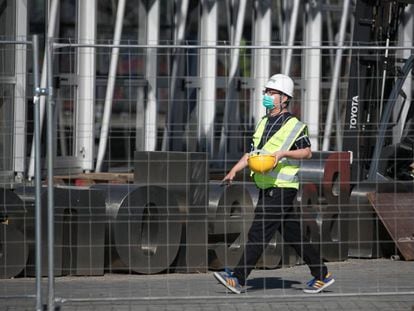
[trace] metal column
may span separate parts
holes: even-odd
[[[255,49],[253,53],[253,78],[255,82],[251,105],[251,118],[254,124],[255,124],[265,115],[266,111],[264,107],[260,104],[262,99],[262,92],[265,84],[270,76],[270,50],[265,48],[263,49]],[[269,46],[271,43],[271,1],[267,0],[263,0],[254,2],[254,35],[253,44],[256,46]]]
[[[145,108],[145,136],[144,151],[155,151],[157,142],[157,67],[157,48],[148,48],[146,52],[146,76],[148,84],[147,99],[147,104]],[[147,44],[152,45],[158,44],[159,38],[159,29],[160,7],[159,0],[153,0],[148,4],[147,11],[146,38]]]
[[[22,181],[25,168],[26,146],[26,58],[27,46],[24,44],[15,46],[15,76],[16,80],[14,90],[14,109],[13,154],[13,169],[17,174],[17,181]],[[16,0],[15,6],[16,17],[15,28],[16,26],[15,34],[16,38],[26,38],[27,34],[27,0]]]
[[[199,74],[201,82],[201,85],[198,96],[198,142],[200,151],[205,151],[212,155],[214,151],[214,125],[215,111],[216,89],[216,76],[217,54],[216,49],[201,49],[199,57]],[[200,45],[213,46],[217,44],[217,0],[202,0],[201,6],[200,39]]]
[[[113,96],[117,71],[118,60],[119,52],[119,48],[112,48],[110,67],[108,74],[108,78],[107,85],[104,108],[104,112],[102,120],[100,137],[99,144],[96,167],[95,171],[100,173],[102,166],[103,161],[106,151],[107,143],[109,131],[109,127],[111,115],[111,111],[113,102]],[[119,0],[118,4],[117,11],[114,35],[113,44],[116,45],[120,44],[124,16],[125,6],[126,0]]]
[[[53,70],[52,66],[53,60],[53,53],[51,45],[53,39],[49,36],[46,43],[47,53],[46,51],[47,65],[47,88],[48,92],[47,101],[47,171],[48,203],[47,207],[48,215],[47,229],[48,235],[48,310],[54,310],[55,298],[54,262],[54,186],[54,170],[55,146],[55,139],[54,135],[55,131],[55,122],[54,118],[55,106],[53,90]]]
[[[77,71],[78,75],[76,107],[76,137],[75,150],[76,154],[79,158],[81,168],[85,171],[89,171],[93,169],[94,150],[94,113],[95,91],[95,75],[96,69],[95,58],[95,49],[91,47],[82,47],[77,49]],[[94,44],[96,39],[96,16],[97,0],[92,0],[86,1],[78,0],[78,41],[82,44]]]
[[[302,76],[304,91],[302,103],[302,113],[301,118],[308,126],[311,143],[314,151],[319,150],[318,140],[319,134],[319,125],[320,97],[321,60],[321,51],[317,49],[309,49],[304,52],[304,64],[305,64]],[[305,45],[310,46],[320,46],[322,37],[322,25],[321,2],[320,0],[315,0],[306,4],[306,23],[305,27],[306,31],[305,36]]]

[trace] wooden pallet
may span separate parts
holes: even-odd
[[[133,183],[134,179],[134,173],[81,173],[79,174],[54,176],[54,180],[55,184],[60,184],[82,186],[86,186],[99,183],[118,183],[116,184],[125,183]]]

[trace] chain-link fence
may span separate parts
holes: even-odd
[[[255,53],[264,50],[263,46],[211,46],[189,45],[159,46],[128,44],[88,44],[60,42],[50,42],[49,60],[39,79],[37,75],[37,54],[33,55],[33,116],[33,130],[26,128],[24,144],[40,146],[36,152],[27,147],[24,156],[26,179],[2,190],[0,292],[3,299],[36,298],[38,309],[49,298],[49,306],[79,303],[218,300],[234,297],[214,279],[213,273],[233,270],[241,260],[253,221],[265,204],[265,198],[277,196],[271,190],[261,191],[256,186],[261,183],[247,169],[241,170],[231,185],[220,183],[226,174],[250,148],[257,119],[253,107],[261,105],[256,100],[263,87],[255,82],[269,77],[253,77],[247,70],[231,76],[231,53],[239,50],[239,65],[252,62]],[[337,279],[324,296],[412,295],[414,269],[408,261],[413,259],[413,141],[411,88],[404,88],[411,83],[412,57],[395,61],[383,88],[379,82],[383,75],[381,58],[370,53],[383,47],[270,46],[270,64],[278,63],[282,51],[292,50],[296,58],[306,51],[319,51],[323,58],[330,58],[330,50],[349,52],[341,57],[346,73],[336,77],[326,70],[321,77],[302,76],[302,63],[292,74],[296,89],[294,99],[289,106],[290,112],[305,121],[311,108],[318,106],[321,121],[327,119],[332,78],[336,80],[337,96],[333,105],[338,117],[329,125],[344,144],[340,149],[335,136],[329,136],[331,151],[313,151],[312,158],[286,164],[300,169],[297,176],[300,187],[293,200],[293,206],[269,203],[274,209],[261,222],[279,223],[245,284],[245,299],[310,297],[301,291],[312,277],[304,264],[311,259],[299,257],[310,245]],[[9,145],[18,143],[9,126],[15,119],[11,113],[2,112],[1,137],[4,163],[15,158]],[[307,102],[306,94],[311,86],[305,79],[317,79],[322,89],[320,102]],[[322,145],[326,121],[308,125],[311,141]],[[216,76],[210,76],[202,71],[203,54],[212,53],[217,61]],[[13,101],[7,89],[14,86],[3,85],[2,110],[12,109]],[[46,105],[49,110],[47,139],[39,136]],[[352,63],[356,58],[361,69],[369,61],[370,77],[352,70]],[[1,42],[3,55],[10,45],[31,45],[32,41]],[[300,228],[301,237],[298,241],[290,235],[292,225]],[[117,52],[119,57],[117,71],[108,70]],[[391,52],[408,48],[395,46],[389,48]],[[25,96],[24,103],[29,104],[32,96]],[[47,287],[40,277],[49,277]],[[29,123],[32,106],[27,105]],[[282,69],[273,65],[277,73]]]

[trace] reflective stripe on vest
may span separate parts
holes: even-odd
[[[272,171],[266,174],[252,174],[256,184],[259,188],[264,189],[275,186],[280,187],[299,188],[299,183],[297,174],[299,167],[290,162],[286,159],[282,159]],[[265,144],[262,149],[263,149],[271,153],[281,150],[289,150],[292,146],[300,134],[307,126],[294,117],[286,122]],[[263,118],[260,123],[259,123],[253,136],[253,144],[256,149],[261,140],[266,126],[267,118]]]

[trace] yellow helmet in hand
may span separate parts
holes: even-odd
[[[249,167],[252,171],[256,173],[263,174],[267,173],[273,169],[277,163],[276,162],[276,158],[272,154],[264,153],[261,151],[257,150],[250,153],[248,160],[248,163]]]

